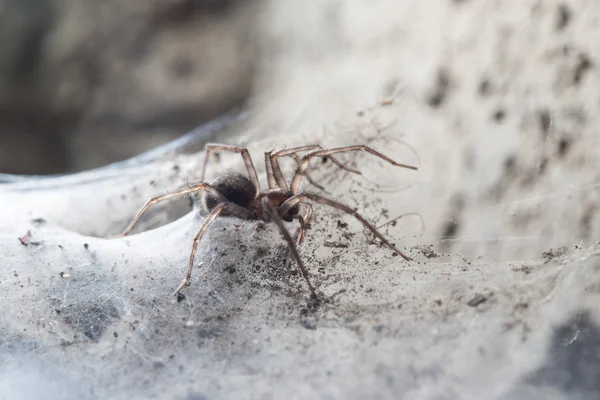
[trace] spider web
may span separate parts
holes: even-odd
[[[36,399],[227,398],[482,398],[598,398],[597,378],[600,364],[597,352],[600,235],[597,115],[591,105],[574,124],[568,110],[578,111],[574,99],[595,105],[597,76],[589,72],[582,86],[557,94],[555,76],[565,77],[570,55],[557,50],[555,36],[547,35],[552,8],[524,1],[499,11],[492,3],[458,2],[443,8],[432,2],[347,2],[322,14],[315,3],[277,1],[269,11],[289,23],[264,24],[275,44],[284,43],[289,57],[275,62],[270,87],[263,87],[251,127],[235,130],[238,145],[248,146],[255,157],[271,147],[312,143],[330,146],[359,142],[387,143],[384,134],[414,145],[422,161],[417,182],[408,190],[387,193],[370,186],[382,173],[395,184],[396,173],[366,155],[350,156],[371,179],[342,174],[328,163],[310,170],[314,180],[330,182],[327,195],[350,205],[379,227],[403,213],[421,214],[427,229],[407,218],[383,226],[383,233],[416,260],[408,264],[368,236],[357,222],[337,211],[315,206],[313,225],[300,252],[324,301],[318,311],[307,307],[307,292],[275,227],[225,218],[217,220],[200,246],[191,285],[180,300],[171,295],[184,276],[192,241],[204,218],[187,201],[155,209],[130,238],[109,241],[101,238],[121,231],[146,199],[192,182],[203,154],[195,152],[219,133],[195,137],[189,153],[180,154],[181,144],[116,166],[76,175],[46,178],[0,176],[0,398]],[[384,107],[371,107],[391,81],[405,81],[419,108],[410,108],[398,98]],[[435,109],[422,104],[443,68],[453,78],[443,106]],[[483,67],[502,91],[484,100],[474,93],[483,73],[473,66]],[[225,155],[207,171],[209,178],[241,165],[240,157]],[[552,131],[539,132],[540,103],[552,110]],[[327,30],[304,31],[306,7],[315,25],[323,14]],[[490,61],[490,51],[500,39],[508,41],[500,46],[510,62]],[[576,46],[575,57],[590,46],[566,29],[562,34]],[[379,119],[395,121],[385,133],[364,127]],[[573,131],[572,148],[562,155],[559,135]],[[502,124],[488,117],[503,103],[507,116]],[[596,17],[592,6],[572,20]],[[330,19],[336,20],[342,38],[332,35]],[[517,21],[518,28],[505,35],[509,21]],[[440,32],[453,33],[440,46]],[[350,131],[332,123],[339,117]],[[26,246],[19,241],[30,231]],[[513,60],[521,71],[515,76]]]

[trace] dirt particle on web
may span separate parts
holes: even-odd
[[[349,246],[348,244],[337,242],[324,241],[323,245],[324,247],[335,248],[348,248]]]
[[[225,269],[226,272],[231,273],[235,273],[236,271],[236,269],[234,265],[230,265],[225,268]]]
[[[317,323],[315,318],[306,318],[302,320],[302,325],[305,329],[312,330],[316,330],[317,328]]]
[[[265,247],[258,247],[255,252],[253,260],[254,261],[256,262],[258,260],[265,257],[265,256],[269,254],[269,249]]]
[[[530,266],[526,264],[524,264],[518,267],[514,267],[512,270],[516,272],[521,272],[527,275],[531,273],[533,270],[534,269]]]
[[[548,263],[551,261],[555,258],[560,257],[566,254],[568,251],[567,247],[562,246],[562,247],[555,249],[550,249],[546,251],[541,254],[541,258],[546,262],[544,263]]]
[[[487,297],[481,294],[476,294],[472,299],[467,302],[467,305],[472,307],[476,307],[481,304],[487,301]]]
[[[515,304],[514,309],[515,310],[525,310],[529,308],[529,304],[525,302],[523,302]]]
[[[425,245],[423,246],[417,246],[419,247],[418,249],[425,257],[429,259],[433,258],[437,258],[439,255],[433,251],[433,245]]]
[[[28,246],[29,242],[29,239],[31,235],[31,231],[28,230],[23,236],[19,237],[18,238],[18,239],[23,246]]]

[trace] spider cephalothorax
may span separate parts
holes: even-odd
[[[410,260],[357,212],[346,205],[313,193],[300,191],[300,185],[304,177],[314,184],[307,174],[307,169],[311,160],[315,157],[327,157],[339,167],[347,171],[360,174],[360,172],[346,167],[339,163],[332,155],[338,153],[353,151],[366,151],[396,166],[416,170],[416,167],[396,162],[367,146],[357,145],[328,149],[324,149],[318,145],[303,146],[265,153],[265,164],[269,189],[261,191],[257,173],[247,149],[235,146],[214,144],[208,144],[200,177],[201,183],[184,187],[174,192],[155,197],[147,202],[121,236],[128,234],[145,211],[152,205],[160,201],[200,191],[205,191],[204,201],[208,214],[200,230],[194,240],[186,277],[176,290],[177,294],[190,280],[197,246],[210,224],[219,216],[234,217],[247,220],[259,220],[275,223],[288,244],[299,269],[309,288],[312,299],[317,297],[315,289],[310,281],[308,273],[297,251],[296,244],[285,227],[282,221],[291,222],[298,219],[300,227],[298,246],[304,239],[307,225],[312,215],[312,207],[308,200],[333,207],[352,215],[358,220],[388,247],[406,260]],[[212,151],[227,151],[241,154],[246,165],[248,176],[237,173],[227,173],[211,184],[203,182],[206,166]],[[297,162],[297,168],[289,184],[284,177],[277,158],[290,155]],[[297,154],[301,152],[309,152],[301,158]],[[304,216],[300,215],[301,207],[306,209]]]

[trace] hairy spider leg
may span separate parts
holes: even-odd
[[[269,190],[278,189],[280,189],[277,181],[274,175],[273,169],[270,160],[270,156],[271,152],[265,152],[264,155],[265,167],[266,169],[268,186]]]
[[[311,219],[313,211],[313,206],[307,203],[301,203],[307,208],[307,212],[304,218],[305,225],[306,224],[308,224],[310,219]]]
[[[368,222],[357,212],[351,208],[343,204],[312,193],[303,192],[295,195],[286,200],[279,208],[279,214],[284,215],[293,207],[304,199],[309,199],[319,203],[333,207],[343,211],[353,216],[367,228],[388,247],[407,261],[411,261],[412,259],[404,254],[399,250],[380,233],[373,225]]]
[[[205,156],[200,176],[200,181],[204,181],[205,172],[206,168],[209,158],[210,154],[214,151],[225,151],[230,152],[237,153],[241,154],[245,164],[250,179],[254,185],[257,189],[257,193],[261,192],[260,191],[260,186],[258,176],[251,157],[247,149],[243,147],[221,144],[207,144],[205,147]]]
[[[195,237],[194,240],[190,257],[189,264],[185,279],[180,284],[175,291],[173,295],[177,295],[185,286],[189,285],[194,264],[193,265],[198,245],[202,237],[208,228],[224,209],[243,219],[248,219],[250,212],[242,207],[236,204],[228,202],[223,202],[214,207],[213,209],[207,217],[201,228]]]
[[[297,219],[300,225],[299,231],[300,230],[299,236],[297,241],[297,245],[300,246],[304,240],[306,231],[306,224],[304,219],[299,215],[295,215],[293,219]]]
[[[317,297],[315,289],[310,281],[308,272],[301,259],[295,244],[292,238],[283,223],[283,222],[273,204],[265,196],[261,200],[262,209],[270,216],[272,221],[277,225],[281,234],[288,245],[301,273],[309,288],[310,294],[312,299],[317,299]]]
[[[305,146],[302,146],[284,149],[270,153],[272,159],[274,163],[278,157],[289,156],[297,155],[298,152],[307,151],[313,151],[324,150],[322,146],[318,145],[309,145]],[[359,171],[345,166],[332,156],[328,155],[324,156],[329,159],[341,169],[352,173],[361,174],[361,172]]]
[[[265,156],[270,158],[270,161],[264,160],[269,163],[274,175],[274,179],[282,189],[288,189],[285,179],[281,170],[279,162],[277,159],[284,156],[292,156],[296,162],[298,169],[300,166],[298,152],[307,151],[324,150],[320,145],[307,145],[305,146],[299,146],[265,153]],[[342,170],[360,175],[361,172],[347,167],[342,164],[332,156],[325,156],[329,159]],[[315,183],[310,177],[306,171],[303,172],[309,182],[323,191],[323,187]]]
[[[275,151],[270,151],[265,154],[265,163],[270,164],[271,168],[273,172],[274,178],[280,188],[284,190],[288,189],[287,183],[281,171],[281,167],[277,161],[277,157],[287,156],[290,155],[295,154],[300,151],[311,151],[323,148],[317,144],[309,144],[311,145],[302,146],[290,147],[286,149]]]
[[[209,192],[218,198],[225,199],[218,191],[208,184],[204,183],[199,184],[193,185],[178,189],[174,192],[161,195],[154,197],[148,201],[136,215],[133,220],[122,234],[112,237],[113,238],[119,238],[128,235],[144,213],[148,210],[149,207],[164,200],[172,199],[183,195],[200,191],[205,190]]]
[[[297,243],[298,246],[300,246],[304,240],[309,221],[312,215],[313,209],[311,205],[307,203],[300,203],[301,205],[306,207],[307,208],[307,212],[305,216],[303,217],[299,215],[297,215],[293,218],[298,219],[298,220],[300,224],[300,230],[299,237]]]
[[[297,152],[314,150],[323,148],[319,145],[306,145],[302,146],[293,147],[277,151],[273,151],[265,152],[265,161],[267,173],[271,172],[270,177],[268,174],[269,186],[272,190],[273,189],[278,187],[283,190],[288,190],[288,186],[280,167],[279,163],[276,161],[276,157],[289,155],[297,153]]]
[[[306,170],[305,173],[305,177],[309,183],[321,190],[325,191],[324,187],[316,183],[310,176]],[[289,155],[293,158],[296,163],[296,168],[297,168],[301,165],[301,160],[297,153],[293,153]]]
[[[297,194],[299,189],[302,178],[304,176],[304,172],[307,168],[312,158],[317,157],[328,156],[332,154],[353,151],[365,151],[382,159],[395,166],[414,170],[418,170],[417,167],[406,164],[398,163],[373,149],[364,145],[351,145],[353,146],[348,146],[330,149],[318,150],[312,152],[304,156],[300,165],[296,171],[291,183],[290,188],[292,194]]]

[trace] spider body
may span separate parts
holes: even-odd
[[[266,222],[270,222],[269,216],[263,213],[261,205],[261,198],[266,197],[277,208],[293,195],[290,191],[279,190],[275,189],[268,192],[259,197],[259,190],[250,179],[242,174],[229,172],[213,182],[211,186],[222,195],[222,197],[216,195],[208,191],[204,198],[204,206],[209,213],[213,211],[222,201],[223,196],[229,202],[237,205],[249,211],[247,220],[261,220]],[[299,206],[295,205],[285,215],[281,215],[281,219],[287,222],[292,222],[299,211]],[[219,216],[238,216],[228,210],[223,210]]]
[[[416,170],[416,167],[396,162],[367,146],[357,145],[328,149],[324,149],[318,145],[303,146],[265,153],[265,164],[269,189],[261,191],[257,173],[247,149],[235,146],[210,144],[206,146],[206,154],[200,177],[201,183],[183,188],[171,193],[158,196],[147,202],[121,236],[128,234],[142,215],[151,205],[164,200],[200,191],[205,191],[204,202],[208,215],[194,240],[186,277],[176,290],[176,294],[190,282],[197,247],[206,230],[219,215],[247,220],[259,220],[275,223],[287,243],[300,271],[308,286],[312,298],[317,299],[316,292],[309,278],[308,272],[301,259],[294,241],[283,223],[297,220],[300,226],[300,233],[296,244],[300,245],[304,239],[308,222],[312,215],[312,206],[309,201],[333,207],[353,216],[359,221],[388,247],[406,260],[411,260],[399,250],[380,233],[355,210],[345,205],[317,194],[300,190],[300,184],[304,178],[317,187],[306,172],[311,160],[316,157],[328,158],[340,168],[350,172],[360,174],[360,172],[346,167],[333,158],[332,154],[353,151],[365,151],[378,157],[395,166]],[[212,151],[227,151],[241,154],[246,166],[248,176],[238,173],[226,173],[211,184],[203,182],[205,170],[209,156]],[[286,181],[281,170],[278,157],[290,156],[297,162],[297,168],[291,181]],[[306,209],[304,216],[300,215],[301,207]],[[301,159],[298,152],[308,152]]]

